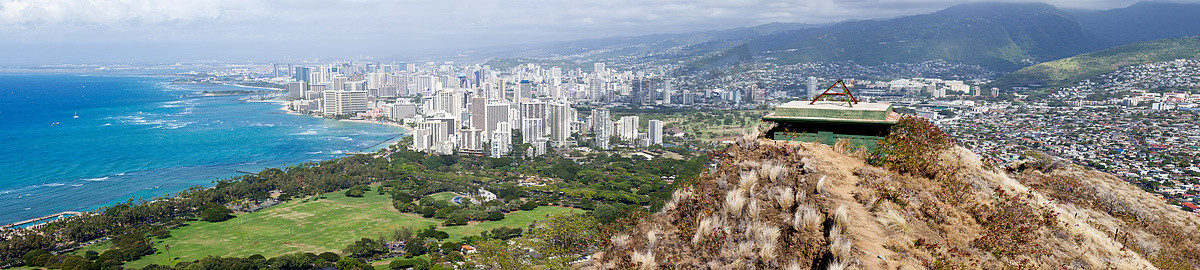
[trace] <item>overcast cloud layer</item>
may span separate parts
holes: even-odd
[[[0,0],[0,61],[0,65],[13,64],[106,61],[164,61],[218,58],[231,59],[277,59],[289,57],[352,57],[362,55],[389,56],[431,49],[461,48],[607,37],[721,29],[777,22],[826,23],[852,19],[878,19],[933,12],[958,2],[914,0],[828,0],[806,1],[708,0],[672,1],[650,0],[442,0],[428,1],[340,0]],[[1131,5],[1135,0],[1113,0],[1091,1],[1063,0],[1047,2],[1060,8],[1081,9],[1110,9]]]

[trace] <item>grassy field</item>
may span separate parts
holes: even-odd
[[[503,220],[480,222],[472,222],[467,225],[448,227],[439,230],[447,232],[450,236],[450,241],[460,241],[463,237],[473,235],[479,235],[481,232],[504,226],[515,228],[523,228],[532,221],[542,218],[550,214],[566,212],[572,212],[581,213],[585,210],[570,208],[551,206],[542,206],[530,211],[519,211],[508,214]]]
[[[427,197],[431,197],[435,200],[445,201],[452,204],[453,204],[450,200],[459,195],[452,192],[440,192],[442,193],[431,194]]]
[[[391,205],[390,196],[369,192],[362,198],[345,197],[342,192],[325,193],[324,198],[296,200],[255,213],[240,214],[235,218],[221,223],[189,222],[187,226],[171,230],[171,237],[164,239],[154,239],[154,245],[159,251],[140,260],[127,263],[124,267],[139,268],[151,264],[171,264],[199,259],[209,255],[242,257],[258,254],[270,257],[297,252],[310,252],[317,253],[329,251],[337,253],[355,240],[365,237],[377,238],[389,234],[394,230],[404,226],[419,228],[442,224],[440,220],[423,218],[418,215],[397,212]],[[521,211],[509,214],[504,220],[472,223],[468,225],[446,228],[452,240],[458,240],[468,235],[477,235],[482,231],[502,226],[522,227],[533,220],[551,213],[582,210],[559,207],[540,207],[532,211]],[[84,249],[102,252],[107,246],[107,242]],[[174,259],[168,257],[167,245]]]

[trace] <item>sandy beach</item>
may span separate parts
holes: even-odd
[[[373,120],[368,120],[364,119],[360,120],[346,119],[335,119],[322,117],[318,115],[307,114],[296,111],[290,109],[290,102],[285,100],[269,99],[271,100],[256,100],[250,102],[265,102],[274,103],[280,105],[280,109],[286,113],[292,115],[308,116],[313,117],[341,121],[361,123],[385,125],[401,128],[408,134],[412,134],[412,129],[399,123],[391,122],[384,122]],[[400,142],[397,140],[390,142],[389,146]]]

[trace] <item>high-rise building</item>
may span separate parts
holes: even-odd
[[[490,147],[489,151],[492,158],[498,158],[507,154],[511,151],[512,145],[512,139],[511,128],[508,122],[500,122],[496,124],[496,131],[492,133],[489,142]]]
[[[288,83],[287,88],[287,99],[300,99],[304,97],[305,91],[308,91],[307,83],[303,81],[296,82],[292,82]]]
[[[818,92],[817,78],[815,77],[811,77],[811,76],[806,79],[808,79],[807,84],[807,98],[810,99],[816,97],[816,96],[821,94],[822,93]]]
[[[521,132],[523,142],[531,142],[545,138],[545,124],[543,118],[523,118],[521,121]]]
[[[620,118],[620,129],[618,132],[622,140],[630,141],[636,139],[637,137],[639,122],[640,120],[638,116],[625,116]]]
[[[595,140],[595,144],[598,148],[605,149],[610,149],[609,141],[612,134],[612,125],[608,109],[602,108],[597,108],[592,110],[593,130],[593,135]]]
[[[392,110],[391,115],[394,121],[401,121],[402,119],[415,116],[417,112],[416,110],[417,106],[416,104],[406,103],[397,103],[392,106]]]
[[[324,114],[329,115],[351,115],[355,113],[367,111],[367,91],[324,91]]]
[[[310,77],[312,69],[308,67],[296,67],[293,73],[293,79],[299,82],[303,82],[308,83],[312,82]]]
[[[432,76],[423,75],[417,77],[416,82],[416,93],[423,94],[427,95],[441,89],[437,89],[436,78]]]
[[[549,108],[550,140],[551,144],[556,147],[566,147],[571,133],[570,124],[574,120],[571,112],[571,108],[566,103],[554,102],[549,104]]]
[[[520,111],[520,118],[540,118],[545,119],[547,114],[547,103],[539,100],[535,100],[526,102],[519,105]]]
[[[491,134],[502,131],[507,132],[511,132],[511,125],[505,124],[502,129],[500,123],[510,123],[509,120],[510,105],[501,101],[491,101],[486,106],[486,115],[485,136],[491,136]]]
[[[649,127],[648,131],[649,135],[650,143],[653,144],[663,145],[663,122],[659,120],[650,120],[648,123]]]
[[[664,80],[662,83],[662,96],[663,94],[662,100],[662,104],[666,105],[671,103],[672,88],[673,88],[672,84],[670,80]]]
[[[471,129],[486,130],[486,117],[487,105],[486,98],[480,96],[470,98],[470,104],[469,102],[470,122]]]
[[[349,77],[339,76],[335,76],[333,77],[332,77],[330,82],[332,82],[333,87],[332,91],[339,91],[346,90],[345,88],[346,82],[348,82]]]
[[[528,80],[521,80],[519,87],[515,89],[514,94],[514,102],[520,103],[523,102],[522,98],[529,98],[533,96],[533,85],[532,81]]]
[[[594,63],[593,72],[597,77],[603,78],[608,77],[607,68],[606,70],[605,63],[601,62],[597,62],[599,63]]]

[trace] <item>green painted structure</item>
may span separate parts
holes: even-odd
[[[763,117],[764,121],[775,122],[776,126],[768,131],[767,137],[777,140],[788,140],[820,143],[830,145],[834,145],[838,140],[846,139],[853,148],[863,147],[873,151],[877,146],[877,142],[887,135],[891,128],[899,119],[899,114],[895,113],[891,103],[857,103],[826,101],[809,102],[805,101],[794,101],[776,107],[774,112]]]

